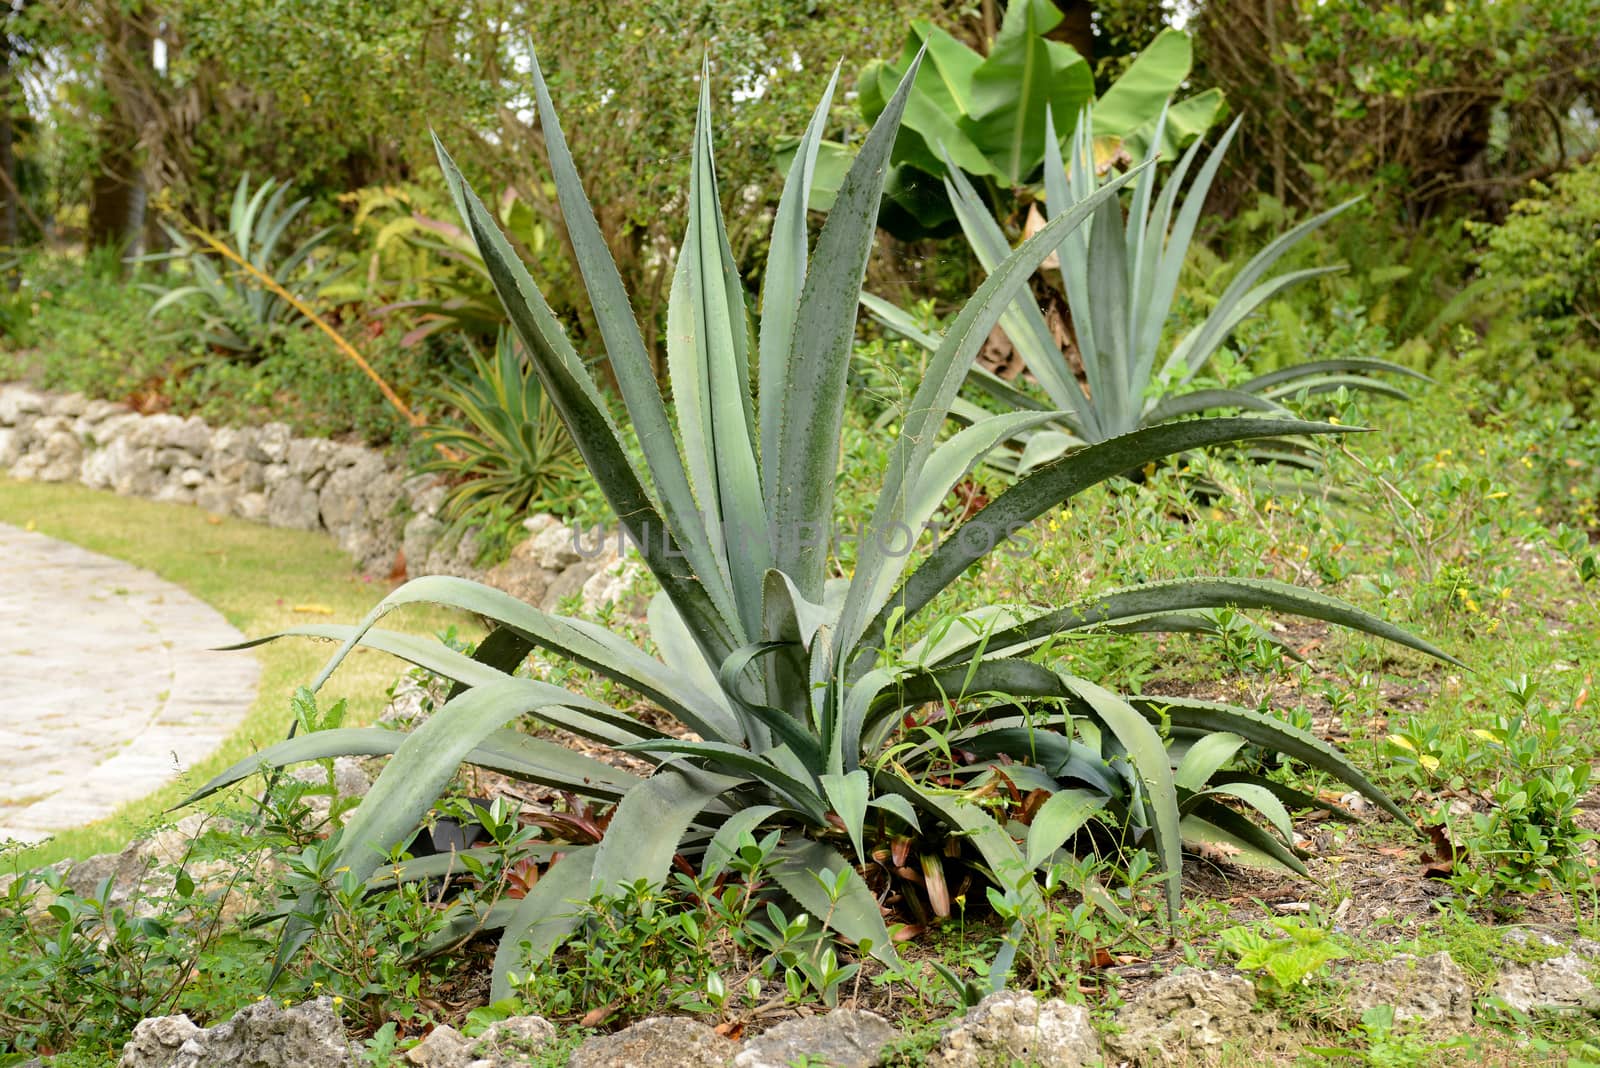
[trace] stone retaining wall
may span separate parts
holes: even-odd
[[[24,386],[0,384],[0,470],[19,480],[75,482],[129,496],[197,506],[209,512],[280,527],[325,532],[367,573],[445,574],[482,579],[547,608],[570,594],[581,595],[586,611],[625,594],[636,568],[621,561],[608,537],[605,551],[587,558],[572,548],[569,532],[551,516],[528,519],[531,537],[513,551],[511,559],[485,574],[475,568],[478,546],[474,531],[449,539],[440,512],[448,488],[435,476],[411,474],[403,460],[367,446],[292,436],[286,424],[214,428],[198,417],[135,414],[127,405],[70,394],[47,394]]]

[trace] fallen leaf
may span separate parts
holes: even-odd
[[[1429,824],[1422,828],[1429,837],[1432,849],[1421,853],[1422,873],[1425,878],[1447,878],[1454,873],[1456,864],[1466,859],[1467,851],[1464,847],[1450,840],[1447,827],[1443,824]]]
[[[214,514],[208,514],[206,517],[206,522],[211,525],[221,525],[223,521],[221,516]]]

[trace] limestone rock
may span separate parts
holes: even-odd
[[[1347,1004],[1353,1017],[1359,1019],[1368,1009],[1381,1005],[1393,1006],[1396,1025],[1439,1034],[1455,1034],[1471,1026],[1473,993],[1470,979],[1447,952],[1439,952],[1425,958],[1404,954],[1384,962],[1367,962],[1355,965],[1348,971],[1349,993]]]
[[[236,505],[236,511],[240,518],[255,522],[265,522],[268,510],[268,499],[266,494],[262,492],[248,492],[239,498]]]
[[[1270,1019],[1257,1015],[1254,985],[1241,976],[1218,971],[1190,971],[1158,979],[1123,1006],[1114,1018],[1119,1031],[1107,1037],[1107,1045],[1118,1055],[1139,1063],[1172,1064],[1189,1063],[1192,1053],[1213,1050],[1232,1042],[1247,1041],[1271,1029]]]
[[[80,416],[85,412],[88,402],[85,396],[80,392],[74,392],[54,397],[49,403],[48,408],[51,415],[73,418]]]
[[[547,1019],[536,1015],[518,1015],[493,1023],[473,1042],[472,1051],[474,1056],[498,1064],[512,1065],[524,1063],[528,1055],[538,1052],[556,1036],[556,1029]]]
[[[281,464],[287,461],[290,440],[292,436],[289,427],[282,423],[267,423],[258,428],[250,457],[258,462],[268,464]]]
[[[631,559],[613,562],[601,568],[585,581],[580,592],[583,615],[591,615],[607,604],[624,605],[638,580],[643,576],[645,570],[640,562]]]
[[[326,996],[286,1010],[270,999],[256,1002],[226,1022],[193,1035],[181,1047],[169,1068],[218,1068],[225,1065],[240,1068],[346,1068],[356,1063],[345,1029],[334,1010],[331,999]]]
[[[574,543],[574,532],[552,516],[541,516],[533,518],[549,521],[539,523],[536,530],[523,544],[527,546],[527,555],[540,567],[552,570],[562,570],[585,559]],[[525,526],[531,524],[530,520],[525,522]]]
[[[47,400],[43,395],[21,386],[7,386],[0,389],[0,424],[16,425],[23,415],[30,414],[36,415],[45,413]]]
[[[584,586],[594,574],[594,568],[587,562],[576,562],[569,565],[556,576],[549,584],[540,603],[540,607],[547,612],[557,612],[563,600],[574,595],[580,595]]]
[[[201,1030],[185,1014],[144,1019],[136,1025],[130,1039],[124,1047],[116,1068],[166,1068],[173,1063],[183,1045]]]
[[[1086,1008],[1055,999],[1041,1003],[1033,994],[1023,991],[1000,991],[986,997],[941,1037],[939,1046],[929,1059],[929,1064],[954,1068],[1007,1068],[1016,1062],[1045,1068],[1079,1068],[1103,1063],[1100,1044]]]
[[[1507,943],[1535,942],[1552,949],[1567,949],[1565,953],[1537,962],[1504,964],[1489,993],[1519,1011],[1526,1013],[1587,1013],[1600,1016],[1600,943],[1581,938],[1565,941],[1546,931],[1535,929],[1512,929],[1503,936]]]
[[[733,1059],[733,1068],[783,1068],[803,1058],[810,1064],[823,1064],[836,1068],[872,1068],[880,1063],[881,1050],[900,1036],[900,1032],[877,1014],[867,1011],[840,1009],[825,1014],[791,1019],[779,1024],[748,1043]]]
[[[419,1044],[407,1051],[403,1058],[405,1063],[423,1068],[464,1068],[476,1059],[472,1054],[473,1043],[453,1027],[448,1025],[438,1025]]]
[[[266,517],[268,525],[307,530],[317,530],[320,526],[320,507],[317,493],[296,478],[288,477],[278,482],[269,492],[267,498]]]
[[[401,547],[411,575],[415,577],[425,573],[424,569],[431,554],[446,532],[445,524],[430,514],[418,512],[408,520],[403,529]]]
[[[687,1018],[671,1017],[651,1017],[614,1034],[587,1039],[569,1057],[567,1068],[723,1068],[735,1050],[735,1044],[719,1035],[709,1026]]]

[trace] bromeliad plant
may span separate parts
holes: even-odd
[[[388,651],[456,681],[447,703],[414,732],[340,728],[291,739],[238,764],[200,790],[200,797],[267,767],[342,754],[392,754],[389,764],[324,857],[353,880],[369,879],[414,831],[465,762],[613,806],[600,841],[541,843],[539,856],[562,853],[522,899],[502,902],[463,925],[504,928],[495,966],[495,997],[510,991],[512,969],[559,944],[579,923],[580,903],[694,862],[715,873],[748,833],[779,831],[772,876],[799,906],[886,963],[898,960],[876,897],[860,873],[886,842],[917,841],[919,854],[960,854],[1024,902],[1037,893],[1031,871],[1048,863],[1090,817],[1112,823],[1152,853],[1175,914],[1185,834],[1231,835],[1250,845],[1273,837],[1232,806],[1241,802],[1287,832],[1281,801],[1220,769],[1241,740],[1301,757],[1398,815],[1397,807],[1329,746],[1268,716],[1203,702],[1132,700],[1024,657],[1059,636],[1092,628],[1185,629],[1199,612],[1227,605],[1283,609],[1360,628],[1437,656],[1445,655],[1391,625],[1316,594],[1269,582],[1199,579],[1104,594],[1054,611],[985,615],[929,630],[920,620],[929,605],[1008,536],[1092,485],[1172,453],[1274,433],[1331,434],[1343,428],[1314,422],[1213,419],[1161,425],[1098,443],[1025,476],[912,565],[905,546],[983,453],[1016,432],[1057,416],[1033,411],[992,416],[941,441],[940,429],[981,342],[1045,257],[1139,172],[1109,182],[1054,219],[992,272],[941,339],[906,413],[851,575],[830,577],[830,532],[857,305],[889,155],[915,70],[915,63],[867,138],[809,255],[805,203],[833,85],[817,107],[779,201],[756,331],[749,329],[745,294],[725,235],[711,150],[709,77],[703,79],[684,236],[669,305],[668,367],[677,419],[663,400],[632,310],[580,183],[542,77],[534,70],[537,107],[571,241],[642,456],[629,452],[597,386],[522,264],[441,147],[441,163],[520,340],[588,466],[662,588],[648,615],[657,657],[593,623],[540,611],[505,593],[458,578],[421,577],[390,594],[358,626],[305,626],[290,632],[342,641],[314,688],[358,645]],[[682,725],[676,730],[515,672],[534,647],[582,666],[642,696]],[[473,658],[375,626],[386,613],[419,601],[452,605],[495,624]],[[525,717],[628,752],[652,765],[644,776],[514,728]],[[1032,803],[1007,819],[973,780],[986,774],[1026,784]],[[283,947],[290,952],[319,913],[312,894],[291,915]],[[406,872],[437,872],[440,858],[424,858]]]
[[[289,300],[215,257],[178,228],[164,221],[162,225],[173,242],[173,251],[142,257],[142,261],[178,260],[188,266],[189,281],[173,286],[147,282],[143,287],[159,297],[148,312],[152,318],[171,305],[193,304],[205,325],[204,341],[217,348],[244,355],[257,354],[275,333],[284,329],[294,310]],[[279,248],[310,199],[305,197],[284,206],[289,187],[270,178],[251,192],[249,174],[244,174],[236,188],[229,215],[228,237],[235,253],[301,301],[307,301],[334,277],[311,259],[316,251],[335,231],[331,227],[318,231],[285,253]]]
[[[1325,359],[1273,370],[1230,388],[1190,388],[1241,322],[1286,287],[1342,268],[1314,267],[1266,277],[1275,263],[1311,232],[1350,206],[1350,201],[1303,222],[1267,245],[1240,270],[1207,317],[1181,338],[1169,343],[1167,328],[1180,277],[1208,190],[1239,123],[1232,125],[1204,161],[1180,202],[1180,190],[1200,152],[1199,140],[1186,151],[1158,191],[1156,164],[1166,117],[1162,115],[1143,167],[1127,185],[1131,195],[1126,217],[1117,198],[1099,199],[1091,221],[1067,233],[1055,261],[1071,322],[1071,342],[1060,345],[1030,291],[1019,294],[1000,318],[1002,327],[1048,400],[1036,399],[978,365],[972,368],[970,382],[1003,405],[1022,411],[1058,410],[1060,415],[1014,434],[1011,464],[1023,471],[1076,449],[1175,418],[1225,409],[1282,414],[1285,399],[1346,387],[1405,398],[1405,393],[1373,376],[1383,371],[1428,380],[1413,369],[1373,358]],[[1093,114],[1085,114],[1074,134],[1070,173],[1053,139],[1044,139],[1047,216],[1052,219],[1071,212],[1105,184],[1095,165]],[[1012,251],[1004,231],[961,170],[951,166],[945,185],[965,235],[985,271],[994,271]],[[883,325],[931,351],[939,345],[905,310],[865,292],[861,300]],[[959,419],[983,418],[984,410],[963,399],[954,409]],[[1272,458],[1297,459],[1295,450],[1282,448],[1265,453]],[[1081,364],[1081,381],[1068,356],[1070,346]]]
[[[492,360],[473,354],[471,374],[430,391],[433,399],[459,412],[469,426],[435,423],[423,428],[422,439],[438,453],[419,469],[445,474],[455,482],[445,501],[445,510],[454,525],[465,525],[477,517],[499,513],[521,516],[537,510],[561,510],[560,497],[583,473],[581,457],[512,334],[501,333]]]

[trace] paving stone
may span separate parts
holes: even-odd
[[[243,639],[213,608],[147,571],[38,534],[0,523],[0,631],[8,635],[0,659],[0,735],[16,758],[0,788],[0,838],[32,842],[111,814],[118,806],[150,794],[209,755],[245,716],[255,692],[259,666],[249,654],[208,651]]]

